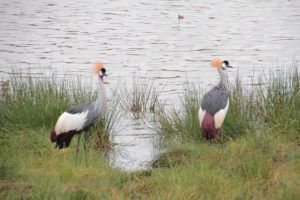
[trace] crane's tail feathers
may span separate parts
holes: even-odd
[[[56,130],[52,130],[50,137],[50,139],[52,143],[56,142],[56,146],[54,147],[61,149],[63,148],[67,148],[69,146],[71,141],[73,137],[76,133],[81,134],[76,130],[72,130],[67,132],[61,133],[57,135],[55,131]]]
[[[57,141],[57,136],[55,130],[53,129],[50,136],[50,139],[52,143]]]
[[[202,122],[201,128],[202,134],[206,139],[212,139],[216,137],[217,133],[218,130],[216,129],[214,119],[210,114],[206,112]]]

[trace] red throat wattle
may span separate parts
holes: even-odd
[[[99,76],[99,79],[103,82],[104,81],[104,77],[103,76]]]

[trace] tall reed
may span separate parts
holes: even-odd
[[[299,85],[300,75],[297,67],[293,67],[286,70],[271,72],[270,75],[261,75],[260,79],[265,81],[263,83],[260,81],[259,84],[252,82],[252,86],[248,87],[243,86],[241,79],[238,76],[230,87],[229,92],[230,104],[227,116],[223,124],[225,139],[233,139],[248,134],[262,134],[267,127],[283,133],[300,131],[300,94]],[[173,108],[170,112],[165,111],[160,114],[158,128],[163,136],[184,141],[200,141],[204,140],[200,136],[200,130],[198,116],[198,112],[201,100],[203,90],[200,90],[193,86],[189,86],[181,99],[180,109]]]
[[[108,111],[91,130],[94,134],[92,134],[91,141],[95,149],[100,151],[105,150],[112,148],[112,142],[115,134],[118,132],[119,128],[119,121],[122,115],[121,109],[119,107],[119,102],[117,98],[116,90],[113,90],[108,103]]]
[[[0,105],[1,109],[0,119],[0,123],[2,127],[9,124],[23,124],[29,127],[36,127],[45,126],[50,128],[54,124],[58,117],[68,106],[89,100],[92,94],[91,90],[84,89],[80,83],[80,80],[72,81],[62,81],[56,80],[54,76],[49,78],[41,76],[34,78],[29,75],[25,76],[13,74],[10,78],[10,91],[2,96]]]
[[[160,96],[163,90],[163,87],[157,88],[157,85],[155,85],[154,81],[149,79],[145,78],[134,77],[132,87],[129,87],[128,85],[121,81],[117,84],[119,87],[117,95],[120,106],[121,109],[133,112],[157,112],[161,106],[159,99]]]
[[[200,96],[199,89],[194,85],[188,84],[184,90],[185,90],[183,97],[180,98],[179,108],[174,108],[174,107],[169,110],[163,110],[159,113],[159,117],[158,130],[163,137],[168,138],[174,138],[179,140],[192,141],[201,141],[200,133],[200,129],[198,117],[198,113],[200,102]]]
[[[18,74],[13,74],[10,78],[10,85],[9,89],[6,93],[2,93],[0,100],[0,131],[4,134],[14,130],[14,127],[20,127],[20,126],[34,129],[44,127],[48,130],[47,135],[49,134],[61,113],[71,106],[87,102],[91,102],[95,100],[97,95],[97,91],[93,91],[91,87],[83,87],[82,82],[79,78],[69,77],[63,80],[59,80],[53,76],[49,78],[43,76],[33,77],[29,74],[22,75]],[[91,131],[97,135],[97,137],[91,137],[97,140],[97,144],[107,146],[110,142],[109,138],[112,133],[117,121],[119,112],[115,105],[111,104],[117,104],[109,101],[110,107],[114,109],[109,109],[109,110],[106,116],[98,123],[95,126]]]
[[[267,127],[271,128],[274,127],[273,131],[276,131],[284,133],[288,133],[296,131],[300,131],[300,86],[300,74],[296,64],[292,68],[284,69],[280,69],[280,71],[271,72],[267,77],[260,78],[264,79],[266,83],[258,85],[254,89],[254,94],[255,102],[259,107],[257,108],[261,114],[258,118],[263,118]]]

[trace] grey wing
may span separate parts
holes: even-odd
[[[85,122],[84,124],[84,128],[87,129],[95,123],[98,117],[95,112],[91,111],[89,111]]]
[[[83,127],[83,129],[87,129],[92,125],[94,124],[97,118],[98,117],[94,114],[95,112],[93,110],[93,105],[89,103],[83,103],[85,104],[81,104],[74,106],[64,112],[66,112],[72,114],[77,114],[88,111]]]
[[[222,87],[218,87],[218,86],[212,89],[204,95],[201,104],[201,108],[213,116],[216,115],[214,114],[220,110],[225,108],[228,100],[228,96],[225,90],[224,91]]]
[[[88,103],[83,103],[85,104],[80,104],[72,107],[65,111],[66,112],[72,114],[82,113],[83,112],[89,110],[91,105]]]
[[[104,116],[104,111],[100,109],[101,110],[96,109],[94,104],[90,104],[89,108],[88,109],[89,111],[87,115],[86,120],[84,124],[84,127],[88,128],[96,122],[96,120],[102,116]]]
[[[96,107],[95,109],[95,103],[83,103],[85,104],[81,104],[74,106],[64,112],[66,112],[72,114],[76,114],[88,111],[83,127],[83,129],[87,129],[96,122],[96,121],[99,117],[99,116],[103,115],[104,111],[100,109],[99,111]]]

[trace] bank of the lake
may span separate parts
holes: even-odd
[[[105,150],[115,146],[110,143],[109,136],[114,130],[112,122],[118,123],[118,117],[110,113],[107,118],[92,129],[92,136],[89,145],[88,167],[86,168],[82,152],[79,159],[81,164],[75,165],[75,141],[65,152],[54,149],[49,139],[49,133],[59,114],[70,105],[93,99],[93,92],[79,89],[70,91],[70,85],[64,87],[49,80],[42,79],[35,81],[30,79],[10,82],[10,86],[2,91],[0,101],[0,199],[17,199],[298,199],[300,195],[300,105],[299,72],[296,67],[282,72],[276,72],[263,80],[264,84],[256,85],[246,91],[237,78],[230,91],[231,105],[224,125],[225,135],[225,144],[223,149],[218,139],[211,144],[202,139],[199,133],[199,126],[196,114],[201,96],[196,86],[189,88],[182,100],[182,109],[173,109],[165,111],[162,103],[156,113],[158,125],[152,128],[161,135],[163,152],[153,161],[151,169],[134,172],[126,172],[110,167],[105,158]],[[120,107],[116,104],[110,107]]]

